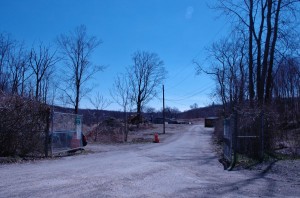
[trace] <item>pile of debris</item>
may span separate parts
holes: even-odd
[[[109,118],[104,120],[100,123],[92,130],[89,133],[88,131],[87,137],[88,141],[92,141],[102,143],[119,143],[123,142],[124,138],[123,132],[124,126],[124,124],[120,121],[114,118]]]

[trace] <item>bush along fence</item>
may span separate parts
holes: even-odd
[[[12,157],[16,156],[23,157],[48,157],[49,153],[51,155],[63,152],[74,151],[83,148],[82,137],[82,115],[57,112],[51,111],[49,106],[33,100],[25,99],[19,96],[7,96],[2,94],[0,97],[0,157]]]
[[[242,154],[258,160],[263,160],[264,150],[265,127],[264,122],[265,115],[262,111],[241,112],[235,111],[232,115],[224,120],[223,142],[224,144],[223,151],[225,160],[229,162],[230,166],[228,168],[230,171],[235,166],[237,154]]]
[[[49,144],[49,137],[50,109],[47,105],[37,102],[33,100],[25,99],[21,97],[17,96],[11,96],[1,95],[0,98],[0,156],[4,157],[13,156],[22,156],[20,157],[30,156],[39,157],[48,156]]]

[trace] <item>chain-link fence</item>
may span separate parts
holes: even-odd
[[[261,112],[257,112],[254,111],[250,112],[241,112],[237,113],[237,128],[236,139],[237,137],[236,144],[236,151],[239,153],[244,154],[250,157],[257,159],[261,159],[263,158],[264,142],[264,114]]]
[[[224,119],[224,123],[223,140],[224,144],[223,145],[223,152],[225,160],[226,160],[229,162],[231,162],[233,159],[233,146],[234,134],[235,122],[235,118],[233,115],[226,119]]]
[[[56,112],[52,112],[51,123],[51,128],[50,126],[51,134],[51,153],[54,154],[71,150],[80,148],[83,146],[82,143],[82,115],[73,114],[67,113]]]
[[[261,112],[257,112],[253,111],[251,112],[236,112],[228,118],[224,120],[224,129],[223,140],[224,144],[223,151],[224,157],[231,165],[230,169],[234,166],[236,159],[236,155],[237,153],[246,155],[247,156],[258,159],[262,159],[264,151],[264,114]]]

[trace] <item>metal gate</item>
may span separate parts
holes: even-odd
[[[228,118],[224,119],[224,123],[223,140],[224,144],[223,145],[223,151],[225,160],[230,164],[229,170],[230,169],[232,169],[235,163],[235,148],[236,124],[236,114],[232,115]]]
[[[83,146],[82,143],[82,115],[73,114],[67,113],[56,112],[52,112],[51,127],[50,126],[51,132],[51,151],[52,155],[58,153],[67,151],[80,148]]]
[[[230,170],[235,166],[236,160],[236,154],[238,153],[246,155],[253,158],[261,159],[263,158],[264,142],[264,122],[263,124],[264,117],[262,112],[259,113],[255,112],[236,112],[228,118],[224,119],[224,124],[223,143],[224,141],[223,149],[224,159],[231,164],[228,170]]]
[[[243,154],[249,157],[262,160],[261,159],[263,158],[264,144],[264,116],[263,112],[255,111],[250,111],[246,112],[242,112],[238,113],[237,121],[238,125],[236,135],[236,144],[235,148],[237,153]]]

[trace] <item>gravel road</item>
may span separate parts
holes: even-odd
[[[158,144],[104,145],[91,145],[86,148],[94,151],[94,152],[55,159],[17,164],[10,164],[0,165],[0,197],[126,197],[242,197],[296,197],[300,195],[299,167],[295,164],[296,175],[283,177],[269,170],[256,170],[224,171],[216,156],[211,145],[211,129],[206,129],[201,125],[188,125],[185,130],[176,133]]]

